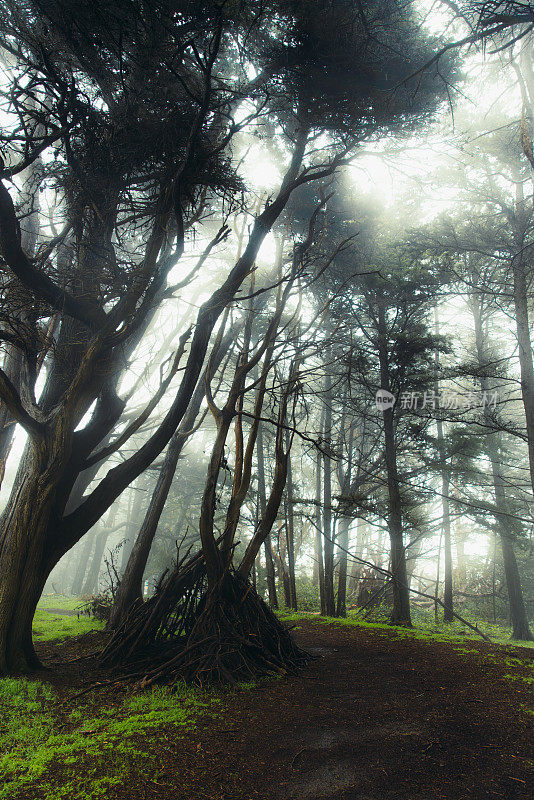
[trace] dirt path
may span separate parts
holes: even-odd
[[[531,686],[502,678],[508,669],[502,656],[492,659],[495,648],[469,642],[470,653],[456,652],[450,645],[392,638],[388,633],[305,622],[296,633],[298,640],[317,657],[300,677],[270,683],[231,696],[221,713],[203,719],[196,730],[177,740],[170,730],[146,746],[160,751],[164,772],[159,775],[157,784],[124,788],[115,796],[123,800],[414,800],[486,800],[490,798],[525,800],[534,798],[534,717],[520,710],[522,702],[534,707]],[[514,672],[528,674],[533,671],[514,664]],[[534,661],[534,651],[524,650],[520,655]]]
[[[48,613],[56,615],[71,616],[79,615],[78,611],[72,609],[50,608],[43,609]]]

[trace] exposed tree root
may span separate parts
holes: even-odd
[[[234,572],[227,572],[213,591],[207,592],[204,562],[201,556],[196,556],[161,580],[154,596],[146,603],[133,609],[123,625],[117,630],[103,652],[102,663],[128,670],[128,677],[139,680],[143,686],[179,678],[199,684],[251,680],[267,675],[293,673],[308,660],[309,656],[294,643],[288,628],[281,623],[248,582]]]

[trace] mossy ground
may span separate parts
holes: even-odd
[[[207,708],[216,708],[221,698],[180,684],[169,687],[157,687],[141,692],[95,692],[76,699],[76,691],[60,692],[43,678],[0,678],[0,800],[60,800],[85,800],[108,797],[113,787],[141,781],[146,774],[156,780],[160,769],[159,758],[147,744],[151,737],[174,735],[181,736],[193,727],[196,719]],[[65,641],[68,637],[79,636],[103,628],[102,624],[85,616],[53,614],[47,608],[75,611],[80,600],[50,595],[40,602],[34,624],[35,642]]]
[[[64,704],[53,689],[37,680],[8,679],[0,681],[0,706],[2,715],[0,725],[0,799],[5,800],[29,796],[51,800],[62,798],[108,798],[111,787],[141,780],[147,775],[157,780],[160,765],[147,744],[150,736],[156,736],[159,729],[173,727],[178,736],[192,726],[200,711],[217,700],[183,685],[156,687],[141,694],[134,694],[115,703],[96,704],[94,700],[70,707],[68,701]]]
[[[392,625],[385,619],[370,621],[364,619],[356,613],[349,611],[346,618],[339,618],[323,616],[313,612],[304,612],[282,611],[278,613],[279,618],[289,623],[297,623],[301,620],[315,620],[322,624],[327,624],[362,627],[371,631],[376,630],[389,631],[392,636],[400,637],[407,636],[422,640],[448,642],[482,641],[482,639],[477,633],[458,620],[448,623],[441,621],[436,622],[433,612],[421,609],[414,609],[412,613],[413,628],[407,628]],[[534,642],[511,640],[511,630],[506,626],[473,619],[466,618],[470,623],[477,626],[495,644],[512,648],[534,648]],[[534,622],[530,627],[534,630]]]
[[[51,681],[45,674],[35,678],[13,678],[0,680],[0,800],[96,800],[100,798],[141,798],[147,786],[150,798],[196,798],[192,786],[197,786],[199,797],[221,797],[211,773],[214,757],[223,774],[238,785],[243,775],[228,768],[227,751],[221,746],[208,757],[208,743],[219,739],[230,747],[233,733],[227,733],[228,719],[235,717],[235,731],[247,731],[256,719],[265,738],[280,736],[263,721],[264,714],[271,713],[271,707],[285,708],[286,694],[302,693],[302,724],[311,707],[305,678],[238,687],[237,693],[195,690],[182,684],[140,691],[124,686],[104,688],[76,697],[80,684]],[[312,662],[323,677],[325,669],[355,669],[351,685],[367,687],[364,671],[368,659],[375,681],[381,680],[371,659],[376,652],[402,667],[408,662],[404,650],[408,648],[416,668],[429,671],[420,684],[425,688],[444,658],[457,668],[461,662],[464,676],[495,676],[495,697],[499,697],[499,685],[508,685],[515,698],[517,713],[534,714],[534,699],[530,700],[533,678],[532,651],[506,640],[506,631],[484,629],[501,644],[487,645],[460,624],[436,625],[432,619],[418,619],[415,629],[394,628],[385,622],[365,622],[353,615],[343,620],[302,613],[279,615],[298,628],[297,637],[305,633],[304,645],[333,643],[330,666]],[[47,609],[74,611],[79,601],[55,596],[43,598],[36,619],[36,640],[56,661],[56,678],[67,652],[73,652],[77,634],[82,643],[102,634],[84,635],[103,626],[88,618],[50,613]],[[392,702],[387,685],[393,672],[387,667],[383,695]],[[353,665],[352,654],[361,656],[362,647],[368,649],[368,656]],[[339,663],[338,642],[345,643],[345,662]],[[202,745],[202,768],[197,762],[197,736]],[[446,683],[446,676],[437,678],[439,692]],[[207,794],[207,782],[214,781],[213,794]],[[85,681],[85,661],[78,668]],[[253,781],[253,755],[248,756]],[[253,713],[252,723],[240,718]],[[474,701],[484,708],[487,698]]]

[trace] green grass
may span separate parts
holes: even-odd
[[[386,633],[389,637],[399,639],[410,638],[429,644],[436,642],[448,643],[456,652],[476,654],[478,651],[469,646],[475,642],[483,642],[482,638],[458,620],[450,624],[436,623],[432,614],[421,614],[419,608],[415,615],[413,628],[394,626],[385,621],[371,622],[351,613],[345,618],[337,618],[322,616],[308,612],[278,612],[278,616],[281,620],[294,625],[298,628],[298,623],[304,620],[312,621],[318,624],[361,628],[369,632]],[[504,664],[510,664],[515,660],[509,657],[520,653],[517,648],[534,647],[534,642],[512,642],[509,637],[509,631],[505,627],[485,624],[479,626],[483,632],[491,638],[491,643],[497,646],[494,651],[484,650],[484,658],[501,660]],[[523,666],[532,667],[532,662],[518,657],[515,661]],[[468,620],[474,624],[477,620]]]
[[[31,790],[34,799],[45,800],[105,798],[114,785],[146,778],[157,780],[161,768],[156,747],[147,746],[147,733],[154,737],[163,726],[173,726],[173,738],[184,734],[203,710],[220,702],[220,698],[203,693],[181,684],[171,687],[156,687],[149,691],[131,696],[115,705],[105,705],[95,709],[95,702],[75,703],[74,709],[63,708],[53,690],[40,682],[23,679],[0,679],[0,800],[15,800],[22,792]]]
[[[435,622],[433,612],[415,609],[412,618],[414,627],[410,629],[399,626],[393,626],[384,620],[378,621],[367,621],[353,613],[349,612],[347,618],[336,618],[318,615],[311,612],[291,612],[283,611],[277,613],[280,619],[289,623],[297,623],[303,620],[311,620],[322,624],[360,627],[368,630],[387,631],[393,636],[400,637],[409,637],[417,639],[455,642],[484,641],[475,632],[458,620],[451,623]],[[510,629],[501,625],[496,625],[474,619],[467,619],[472,624],[477,624],[481,631],[491,638],[492,643],[512,648],[519,647],[534,648],[534,642],[520,641],[511,641],[510,636]]]
[[[80,605],[80,599],[55,595],[42,596],[39,602],[33,623],[33,634],[35,640],[44,642],[53,641],[61,641],[68,637],[83,634],[104,628],[104,623],[98,621],[84,615],[79,617],[71,615],[64,615],[51,613],[47,609],[77,610]]]
[[[76,610],[81,604],[81,599],[77,597],[53,594],[43,594],[39,601],[38,608],[43,609],[50,608],[68,610]]]
[[[78,618],[75,616],[64,616],[51,614],[45,610],[38,610],[35,615],[33,623],[33,632],[35,641],[61,641],[68,637],[83,634],[104,628],[104,623],[85,616]]]
[[[42,800],[93,800],[108,797],[114,785],[149,779],[158,780],[162,768],[156,745],[159,738],[164,745],[164,737],[171,727],[173,739],[186,734],[200,714],[208,708],[218,708],[223,699],[219,696],[202,692],[178,683],[172,687],[155,687],[148,691],[101,701],[89,695],[84,698],[62,701],[50,686],[40,681],[24,679],[0,679],[0,800],[15,800],[20,797]],[[80,599],[54,595],[41,598],[34,622],[34,637],[40,641],[62,640],[67,637],[102,628],[103,624],[87,617],[65,616],[48,613],[47,608],[76,610]]]

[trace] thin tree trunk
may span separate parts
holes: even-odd
[[[143,522],[133,545],[115,597],[108,625],[111,629],[119,626],[135,603],[143,601],[142,580],[152,545],[174,478],[179,458],[195,424],[205,393],[205,370],[198,382],[182,422],[170,441]],[[213,370],[218,368],[231,343],[231,335],[226,334],[213,360]],[[232,334],[233,328],[228,333]]]
[[[330,367],[328,363],[325,374],[324,395],[324,444],[323,467],[323,528],[324,550],[324,613],[328,616],[336,616],[334,585],[334,542],[332,520],[332,467],[330,453],[332,442],[332,400]]]
[[[444,593],[443,597],[444,611],[443,617],[445,622],[450,622],[454,621],[453,602],[452,556],[449,494],[450,486],[450,475],[448,470],[445,466],[442,471],[442,484],[443,534],[444,556]]]
[[[518,251],[512,259],[513,283],[513,295],[518,346],[518,354],[520,366],[521,390],[525,416],[531,485],[534,493],[534,364],[531,341],[528,302],[527,270],[524,253],[525,247],[525,238],[523,232],[517,238],[516,246]],[[524,202],[523,183],[517,178],[516,187],[516,206],[518,219],[522,218],[522,206]]]
[[[499,460],[499,432],[489,432],[486,436],[486,448],[491,464],[496,510],[496,517],[502,550],[514,639],[525,640],[534,640],[530,630],[524,600],[519,572],[512,541],[508,532],[508,520],[509,506],[505,491],[505,486]],[[474,297],[471,303],[475,326],[475,340],[479,365],[483,368],[488,364],[487,345],[483,331],[481,310],[478,299]],[[484,406],[484,417],[489,430],[494,426],[489,405],[487,402]],[[481,390],[487,395],[489,384],[487,375],[481,374]],[[532,366],[532,352],[529,348],[530,364]],[[530,461],[531,470],[534,465],[534,461]],[[530,338],[528,334],[529,347],[530,349]]]
[[[287,547],[288,569],[290,605],[291,609],[297,611],[296,579],[295,578],[295,548],[294,525],[293,492],[293,488],[291,458],[291,453],[289,452],[287,460],[286,499],[286,525]],[[286,430],[286,445],[289,450],[289,434]]]
[[[349,544],[349,531],[351,519],[346,512],[346,508],[342,504],[340,520],[338,524],[338,579],[336,617],[346,617],[347,586],[347,563]],[[350,490],[352,479],[352,466],[354,443],[354,424],[349,423],[347,436],[346,415],[345,410],[347,406],[348,397],[345,395],[339,430],[339,449],[341,453],[344,444],[346,448],[346,467],[343,469],[343,459],[339,458],[337,472],[341,496],[346,497]]]
[[[323,514],[321,513],[322,505],[322,462],[320,453],[318,453],[316,464],[316,508],[315,531],[315,562],[317,566],[317,576],[319,592],[321,614],[326,616],[325,593],[324,566],[323,551]],[[323,424],[321,424],[321,432],[323,429]]]
[[[138,525],[142,511],[143,502],[145,499],[145,491],[141,489],[141,485],[144,481],[141,475],[131,489],[132,495],[128,515],[125,539],[122,546],[121,559],[121,565],[119,575],[123,576],[135,543]]]
[[[94,533],[95,532],[91,531],[86,534],[85,540],[80,548],[79,557],[74,578],[72,583],[71,594],[75,596],[80,596],[81,594],[85,575],[95,540]]]
[[[465,591],[467,573],[465,551],[465,544],[468,534],[463,524],[461,514],[455,514],[454,534],[456,553],[456,560],[457,564],[456,573],[456,583],[459,590]],[[454,485],[453,494],[455,498],[459,496],[458,487]]]
[[[258,429],[256,447],[258,478],[258,499],[260,510],[260,518],[264,518],[267,504],[266,490],[265,469],[263,435],[263,427],[260,422]],[[266,578],[269,603],[273,609],[278,609],[278,602],[276,586],[275,566],[273,557],[271,532],[269,532],[263,544],[266,564]]]
[[[361,576],[362,568],[360,563],[355,558],[351,565],[350,574],[348,584],[348,592],[350,597],[357,597],[358,586]],[[364,522],[360,517],[356,517],[356,531],[355,554],[356,558],[363,558],[364,543],[365,539],[364,526]]]
[[[449,494],[450,488],[450,467],[448,463],[443,430],[443,422],[440,409],[438,409],[436,421],[438,453],[439,455],[442,484],[441,488],[442,498],[442,524],[444,551],[444,586],[443,605],[445,622],[453,622],[454,618],[453,603],[453,574]],[[439,383],[437,378],[439,367],[439,355],[436,349],[435,358],[435,366],[436,376],[434,388],[435,394],[439,398]],[[439,336],[439,322],[437,306],[435,309],[435,333]]]
[[[338,583],[336,617],[346,617],[347,576],[347,553],[349,546],[349,534],[350,518],[342,515],[339,525],[338,535],[339,545],[339,560]]]
[[[390,541],[390,550],[393,597],[393,606],[391,618],[392,623],[411,626],[410,605],[405,551],[403,539],[402,502],[399,486],[395,434],[394,415],[393,407],[383,410],[385,450],[388,497],[388,529]],[[387,329],[384,308],[381,303],[378,308],[379,330],[379,354],[381,381],[381,388],[391,392],[387,344]]]
[[[98,579],[106,544],[110,532],[106,525],[105,529],[99,532],[96,538],[94,551],[82,590],[82,595],[98,594]]]

